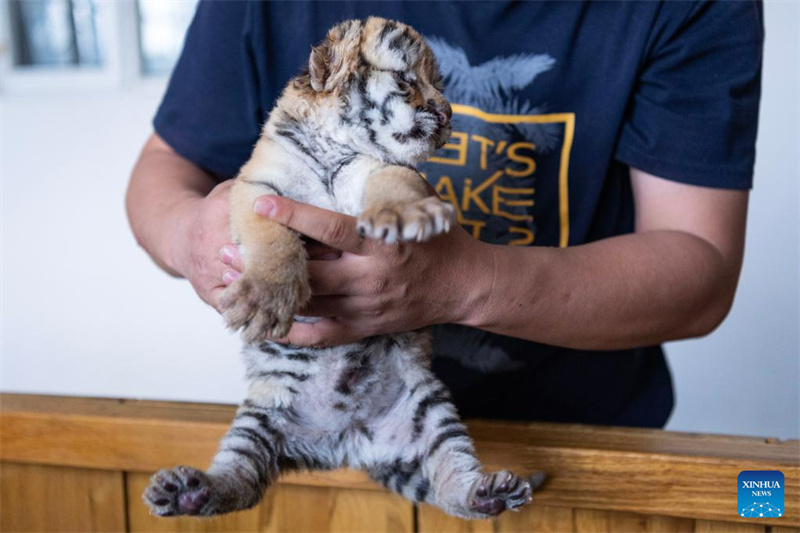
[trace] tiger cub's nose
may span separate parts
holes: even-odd
[[[428,107],[429,111],[435,115],[440,126],[444,126],[448,124],[451,118],[452,114],[452,110],[449,104],[445,102],[443,106],[442,105],[438,105],[432,100],[428,100]]]

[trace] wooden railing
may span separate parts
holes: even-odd
[[[547,471],[549,478],[530,506],[517,513],[504,513],[498,520],[465,522],[448,516],[427,505],[416,506],[374,484],[362,473],[348,470],[287,476],[271,489],[257,509],[211,519],[151,517],[139,498],[154,470],[179,464],[206,467],[233,415],[234,406],[2,394],[0,402],[0,531],[188,531],[350,531],[447,532],[452,531],[655,532],[660,531],[800,533],[800,442],[767,439],[689,434],[651,430],[534,423],[529,424],[477,421],[468,423],[480,455],[488,468],[510,468],[518,472]],[[740,518],[737,514],[737,476],[741,470],[781,470],[785,476],[785,516],[778,518]]]

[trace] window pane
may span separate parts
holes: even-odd
[[[78,55],[81,64],[101,65],[100,47],[98,42],[97,19],[97,9],[94,0],[71,0],[73,20],[76,32],[76,44],[78,51]]]
[[[102,62],[97,33],[97,8],[94,0],[11,0],[9,4],[14,45],[14,59],[16,65],[57,67],[68,66],[100,66]]]
[[[198,0],[138,0],[139,14],[139,24],[142,64],[143,73],[147,75],[164,75],[169,74],[178,58],[182,48],[184,36],[193,16]]]

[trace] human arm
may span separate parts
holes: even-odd
[[[206,171],[175,152],[159,135],[153,134],[147,141],[133,170],[126,195],[126,208],[130,224],[137,241],[160,267],[171,275],[187,278],[202,299],[211,306],[217,308],[219,295],[226,285],[223,280],[232,281],[238,277],[237,271],[224,263],[219,255],[225,246],[229,254],[232,246],[228,225],[228,192],[232,182],[224,182],[218,185]]]
[[[345,251],[340,260],[328,262],[311,261],[309,269],[315,294],[309,307],[310,314],[332,317],[313,324],[295,324],[287,339],[294,344],[338,344],[373,335],[408,330],[438,323],[458,323],[524,339],[573,348],[600,350],[627,348],[706,334],[720,324],[732,302],[741,263],[747,200],[747,192],[697,187],[664,180],[633,169],[631,175],[637,211],[636,233],[563,249],[509,247],[480,243],[458,227],[450,234],[422,244],[390,247],[358,241],[354,219],[278,198],[269,199],[275,206],[272,218],[324,243]]]
[[[212,176],[232,178],[247,160],[258,137],[261,124],[259,98],[254,98],[257,78],[245,35],[248,12],[256,7],[246,2],[200,2],[184,40],[183,51],[170,77],[166,92],[153,121],[155,133],[147,142],[132,175],[126,200],[130,223],[138,241],[158,264],[169,273],[187,278],[204,301],[217,308],[220,292],[236,277],[237,271],[221,262],[218,257],[222,247],[228,254],[236,252],[229,235],[228,196],[231,181],[217,182]]]
[[[637,216],[635,233],[568,248],[531,249],[491,247],[495,266],[486,305],[476,307],[466,320],[468,324],[494,332],[577,349],[600,350],[622,349],[708,334],[721,323],[732,305],[742,260],[748,192],[698,187],[665,180],[632,168],[631,177]],[[531,273],[504,281],[502,273],[515,271]]]

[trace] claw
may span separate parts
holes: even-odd
[[[478,516],[488,517],[497,515],[506,510],[515,510],[530,501],[531,488],[528,482],[507,471],[503,471],[484,476],[475,483],[473,497],[469,499],[470,511]]]

